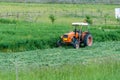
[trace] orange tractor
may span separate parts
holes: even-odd
[[[65,34],[61,36],[60,40],[57,41],[57,46],[62,46],[62,44],[69,44],[73,45],[74,48],[78,49],[82,43],[84,46],[92,46],[93,40],[92,36],[88,30],[88,23],[82,23],[76,22],[78,23],[72,23],[72,27],[73,25],[75,27],[74,31],[68,32],[70,33],[65,33]],[[83,27],[86,31],[82,31]],[[85,26],[87,29],[87,30],[84,28]]]

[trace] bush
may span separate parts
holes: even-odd
[[[93,23],[91,17],[87,15],[85,19],[85,23],[86,22],[90,24],[92,24]]]
[[[54,15],[52,13],[49,17],[49,19],[50,19],[53,24],[55,20],[56,20]]]
[[[120,25],[120,18],[117,18],[117,21]]]
[[[16,24],[18,22],[15,20],[7,19],[1,18],[0,21],[0,23],[11,24]]]

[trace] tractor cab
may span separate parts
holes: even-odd
[[[60,46],[63,44],[72,44],[74,48],[79,48],[79,47],[83,42],[84,46],[91,46],[92,44],[92,40],[93,42],[92,37],[89,31],[88,30],[88,23],[78,22],[74,22],[76,23],[72,23],[72,26],[74,26],[74,30],[68,33],[63,34],[61,37],[61,39],[57,41],[57,45]],[[83,28],[84,27],[86,28]]]
[[[85,28],[88,32],[88,23],[85,23],[81,22],[83,23],[75,22],[77,23],[72,23],[72,27],[73,25],[75,27],[75,31],[74,29],[75,33],[76,31],[80,31],[84,29],[82,28],[85,27],[84,30]]]
[[[73,28],[74,26],[74,32],[76,36],[76,33],[79,33],[79,37],[81,35],[84,30],[83,31],[83,27],[86,27],[84,28],[88,33],[88,23],[78,22],[74,22],[76,23],[72,23]]]

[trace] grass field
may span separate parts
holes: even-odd
[[[102,5],[104,4],[93,5],[81,4],[83,5],[75,4],[37,4],[11,3],[0,3],[0,80],[119,80],[120,78],[120,34],[120,26],[119,24],[114,17],[114,8],[119,7],[119,5]],[[73,49],[73,47],[69,46],[64,46],[60,48],[56,48],[56,43],[60,36],[65,33],[70,31],[74,29],[71,25],[72,22],[80,22],[84,21],[86,15],[89,15],[93,21],[93,24],[89,26],[89,29],[93,37],[93,46],[91,47],[83,47],[79,49]],[[54,23],[55,24],[52,24],[49,18],[49,17],[52,13],[56,19]]]

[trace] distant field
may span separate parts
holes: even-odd
[[[33,22],[39,22],[50,23],[50,22],[49,18],[48,18],[50,14],[52,14],[56,17],[56,21],[55,22],[60,24],[61,23],[71,24],[69,23],[73,22],[84,21],[86,15],[88,15],[92,18],[93,22],[93,24],[97,25],[106,24],[110,24],[114,25],[119,23],[115,20],[114,9],[120,6],[118,5],[111,5],[95,4],[90,5],[92,4],[42,4],[26,3],[27,4],[23,3],[0,3],[0,14],[1,18],[7,18],[19,20],[23,20]],[[107,21],[105,24],[105,17]]]

